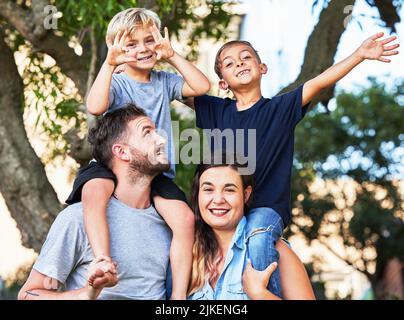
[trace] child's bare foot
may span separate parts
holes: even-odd
[[[118,282],[118,277],[116,273],[106,272],[100,269],[97,269],[95,274],[91,275],[89,279],[89,284],[95,289],[102,289],[105,287],[111,287],[115,286]]]
[[[88,282],[89,296],[94,299],[98,296],[104,287],[111,287],[115,286],[118,282],[117,271],[116,267],[117,267],[116,263],[112,262],[111,257],[100,256],[92,261],[89,267],[88,274]]]

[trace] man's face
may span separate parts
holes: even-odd
[[[128,123],[128,134],[126,143],[123,147],[125,154],[125,159],[129,161],[130,168],[141,173],[152,176],[159,173],[167,171],[170,167],[165,150],[166,140],[156,132],[155,124],[147,117],[140,117]]]
[[[223,50],[220,56],[221,63],[220,68],[223,78],[220,82],[221,89],[236,89],[249,86],[259,86],[262,75],[266,73],[267,71],[265,64],[260,64],[255,52],[252,48],[244,44],[236,44]]]
[[[155,50],[155,46],[156,44],[152,34],[148,27],[139,26],[130,34],[125,42],[125,46],[128,51],[126,55],[136,58],[136,61],[127,64],[136,69],[143,70],[150,70],[154,67],[157,62],[157,56]]]

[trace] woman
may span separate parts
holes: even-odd
[[[220,161],[209,162],[215,164],[202,164],[198,166],[193,182],[192,191],[192,205],[196,218],[196,237],[193,252],[193,263],[192,278],[189,293],[192,300],[204,299],[211,300],[265,299],[272,300],[281,299],[266,289],[271,274],[277,266],[273,263],[265,271],[258,271],[254,270],[248,260],[247,241],[245,226],[246,220],[244,214],[248,209],[248,203],[252,196],[253,186],[253,176],[240,175],[238,171],[241,166],[237,164],[226,164],[223,154]],[[304,267],[299,259],[283,240],[276,243],[280,254],[279,264],[283,297],[287,299],[315,299],[310,282]]]

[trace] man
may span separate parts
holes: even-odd
[[[92,145],[94,158],[109,167],[117,178],[115,191],[108,205],[107,216],[110,230],[111,256],[118,266],[117,271],[114,263],[106,258],[95,260],[84,227],[82,205],[79,203],[69,206],[58,215],[51,228],[38,258],[27,281],[18,295],[19,299],[163,299],[167,296],[165,287],[171,237],[171,231],[152,205],[150,199],[151,181],[157,175],[170,169],[165,152],[165,140],[156,133],[154,124],[143,111],[132,104],[104,116],[95,128],[90,131],[89,140]]]

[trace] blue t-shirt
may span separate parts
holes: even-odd
[[[230,129],[234,134],[234,143],[232,147],[237,153],[242,154],[250,161],[255,161],[255,187],[253,197],[252,208],[261,207],[270,207],[279,213],[283,220],[285,228],[290,222],[291,218],[290,208],[291,188],[291,172],[293,159],[294,139],[294,129],[298,122],[304,117],[309,104],[302,106],[302,96],[303,84],[296,89],[281,95],[276,96],[271,99],[261,97],[259,101],[247,110],[237,111],[236,101],[228,98],[220,98],[206,95],[195,98],[196,123],[199,128],[212,130],[216,128],[220,130]],[[248,129],[255,129],[256,139],[253,155],[248,154]],[[240,132],[237,133],[237,129],[244,129],[242,133],[244,150],[240,151],[236,141],[240,138]],[[211,137],[211,149],[215,148],[213,138]],[[222,143],[225,149],[227,140],[223,139]]]
[[[137,106],[143,109],[150,118],[155,124],[158,131],[167,141],[166,148],[166,153],[171,166],[170,171],[164,174],[171,178],[175,177],[175,148],[171,123],[170,106],[170,102],[174,100],[183,100],[182,91],[184,80],[182,77],[176,74],[152,70],[150,76],[150,82],[146,83],[139,82],[134,80],[124,73],[113,75],[110,90],[109,100],[110,104],[107,112],[111,112],[115,110],[123,107],[128,103],[133,103]]]

